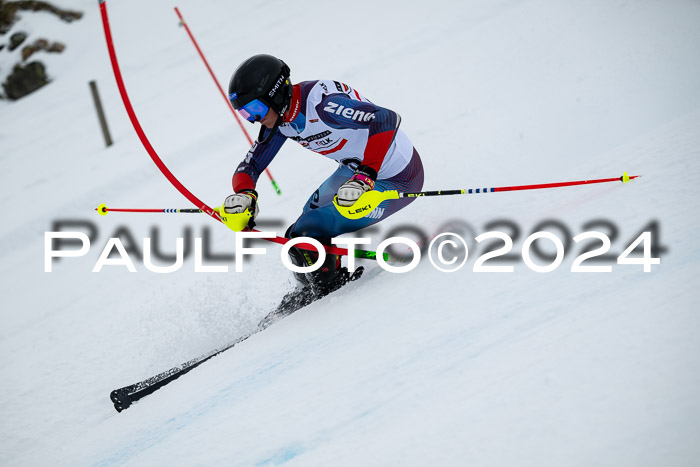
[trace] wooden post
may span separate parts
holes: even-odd
[[[107,124],[105,116],[101,102],[98,92],[96,82],[92,79],[89,84],[94,102],[98,117],[105,141],[107,147],[111,146],[113,142],[112,141]]]

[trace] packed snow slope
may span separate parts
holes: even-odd
[[[178,5],[223,86],[239,62],[256,53],[274,53],[290,64],[293,80],[334,79],[350,84],[376,103],[393,109],[424,160],[427,189],[475,188],[615,177],[625,172],[644,175],[635,181],[546,190],[421,199],[364,234],[375,248],[388,234],[408,236],[407,225],[431,235],[459,229],[472,249],[463,270],[441,273],[425,258],[411,273],[393,274],[368,261],[363,279],[279,322],[118,414],[108,399],[108,393],[230,342],[251,330],[293,285],[274,244],[235,273],[233,233],[203,214],[95,214],[100,202],[115,208],[190,208],[150,160],[128,120],[111,71],[97,1],[66,0],[55,3],[85,12],[84,19],[68,25],[47,14],[24,12],[17,26],[68,44],[64,55],[43,57],[53,82],[18,102],[0,101],[1,202],[0,461],[3,465],[470,465],[691,466],[700,458],[700,355],[698,310],[700,157],[700,3],[690,0],[577,2],[509,0],[352,2],[108,1],[115,46],[132,104],[154,148],[181,182],[209,205],[220,205],[231,190],[230,178],[248,145],[172,9]],[[265,175],[259,182],[262,229],[282,234],[312,192],[336,166],[290,142],[269,167],[283,191],[278,197]],[[197,273],[191,253],[180,270],[166,275],[148,271],[139,255],[144,237],[172,256],[178,237],[205,238],[210,252],[205,266],[228,266],[229,272]],[[563,263],[549,274],[531,271],[519,256],[526,236],[547,229],[569,245]],[[52,272],[44,272],[44,233],[74,229],[93,235],[87,255],[52,261]],[[513,265],[513,273],[478,273],[472,269],[485,248],[474,237],[494,229],[513,236],[512,258],[486,265]],[[601,242],[574,243],[572,237],[594,229],[611,237],[610,260],[582,264],[611,266],[612,272],[574,273],[570,268],[586,243],[591,250]],[[615,259],[644,230],[651,231],[661,263],[645,273],[641,265],[616,264]],[[137,273],[118,265],[91,272],[109,238],[118,236],[130,250]],[[87,83],[97,80],[115,145],[105,149]],[[15,56],[0,50],[0,67],[7,68]],[[539,249],[554,252],[549,240],[539,240]]]

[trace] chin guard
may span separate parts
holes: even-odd
[[[261,126],[257,140],[257,143],[262,144],[266,144],[270,141],[277,131],[277,130],[283,121],[282,115],[279,115],[272,129],[268,129],[268,128],[261,124]]]

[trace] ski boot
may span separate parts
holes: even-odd
[[[313,295],[316,300],[338,289],[351,280],[351,276],[346,267],[341,267],[341,259],[339,255],[327,253],[325,260],[319,269],[309,273],[293,273],[301,288],[297,293]],[[297,266],[306,267],[316,264],[319,256],[317,252],[291,248],[289,252],[290,261]],[[358,268],[356,272],[358,278],[362,273],[362,268]]]
[[[309,304],[339,289],[349,282],[359,279],[364,271],[364,267],[358,267],[351,275],[346,267],[342,267],[340,256],[327,253],[325,261],[318,270],[308,273],[293,273],[299,285],[295,290],[285,295],[277,309],[266,316],[259,324],[260,329],[264,329],[278,319],[288,315]],[[289,251],[289,256],[292,263],[297,266],[304,267],[314,265],[318,259],[318,252],[303,250],[293,247]]]

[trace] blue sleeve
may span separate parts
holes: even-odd
[[[238,192],[245,189],[255,189],[256,184],[260,175],[275,157],[287,138],[281,134],[278,130],[268,143],[264,144],[254,143],[244,159],[238,166],[234,174],[232,182],[234,192]]]

